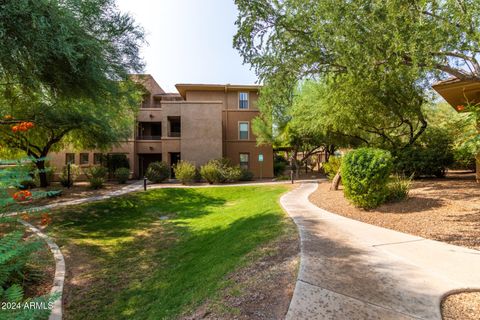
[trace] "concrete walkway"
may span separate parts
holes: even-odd
[[[301,265],[293,297],[286,319],[441,319],[440,305],[442,297],[453,290],[464,289],[480,289],[480,251],[473,250],[402,233],[346,218],[321,209],[309,202],[308,197],[318,187],[315,182],[302,184],[296,189],[281,197],[281,204],[294,220],[300,230],[301,242]]]

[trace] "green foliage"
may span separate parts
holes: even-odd
[[[128,180],[130,176],[130,169],[128,168],[121,167],[116,169],[114,175],[115,175],[115,179],[121,184],[125,184]]]
[[[197,172],[195,165],[187,161],[183,160],[179,161],[174,167],[175,177],[181,181],[183,185],[188,184],[189,184],[195,181],[196,180]]]
[[[342,157],[338,156],[330,156],[327,163],[323,163],[323,168],[327,177],[331,182],[335,176],[340,169],[342,161]]]
[[[395,202],[405,200],[408,196],[411,184],[412,177],[408,178],[403,177],[396,174],[393,178],[391,178],[387,185],[387,191],[388,195],[386,200],[389,202]]]
[[[125,301],[129,301],[127,319],[177,319],[191,312],[196,306],[212,299],[229,283],[228,276],[243,268],[250,265],[265,255],[260,248],[283,235],[296,239],[296,229],[279,206],[278,201],[280,195],[288,189],[284,186],[249,186],[244,187],[188,188],[163,188],[134,193],[97,202],[61,209],[63,214],[55,214],[55,218],[48,231],[53,237],[62,239],[63,248],[84,257],[86,267],[95,268],[87,290],[92,294],[72,296],[69,312],[79,318],[117,319],[125,310]],[[122,277],[122,285],[113,291],[111,284]],[[148,236],[137,236],[144,233],[148,229]],[[158,219],[167,214],[168,220]],[[83,241],[77,241],[80,232]],[[109,253],[99,257],[99,253]],[[139,272],[140,265],[144,268]]]
[[[113,0],[71,1],[37,0],[4,0],[0,13],[0,31],[2,35],[0,42],[0,76],[2,82],[18,84],[26,92],[36,92],[44,90],[60,95],[76,97],[80,96],[94,98],[100,97],[105,90],[110,91],[115,84],[112,80],[125,79],[131,70],[140,72],[143,66],[139,53],[139,45],[144,42],[143,32],[129,14],[121,13]]]
[[[120,168],[125,168],[130,169],[130,163],[129,163],[127,155],[123,154],[107,154],[102,157],[102,164],[106,166],[108,170],[109,175],[114,175],[117,169]]]
[[[443,177],[448,167],[453,163],[454,157],[452,146],[452,140],[448,132],[443,129],[437,128],[429,128],[426,132],[414,145],[399,151],[394,156],[394,171],[399,174],[406,176],[413,176],[417,177],[426,176],[430,176]]]
[[[278,176],[283,174],[288,164],[288,162],[283,156],[279,155],[275,155],[274,160],[273,168],[274,172],[274,176]]]
[[[239,179],[241,181],[252,181],[254,177],[254,174],[250,171],[245,169],[241,169],[241,175]]]
[[[70,164],[70,178],[69,180],[68,173],[68,166],[64,166],[60,175],[60,182],[63,187],[70,187],[74,185],[74,183],[80,174],[80,168],[79,166],[74,164]]]
[[[149,180],[154,183],[158,183],[162,182],[168,178],[170,177],[170,167],[167,163],[163,162],[153,162],[151,163],[150,163],[146,171],[145,176]]]
[[[223,172],[224,166],[221,161],[217,160],[212,160],[200,167],[200,173],[203,179],[204,179],[210,184],[217,183],[221,183],[225,182],[226,179]]]
[[[0,240],[0,302],[12,302],[19,303],[22,307],[25,302],[43,302],[47,304],[57,298],[50,296],[37,297],[26,300],[24,299],[23,286],[28,279],[25,272],[28,271],[28,264],[32,258],[32,254],[38,250],[42,246],[42,242],[38,241],[35,237],[26,237],[23,226],[19,226],[17,219],[3,215],[8,210],[19,210],[20,206],[13,201],[10,191],[15,188],[19,187],[21,182],[26,180],[31,175],[29,163],[29,159],[17,161],[17,164],[6,168],[0,167],[0,213],[0,224],[2,228]],[[0,310],[0,318],[8,320],[17,320],[44,319],[48,318],[50,310],[37,310],[21,308],[16,310],[9,310],[2,308]],[[21,210],[25,212],[31,212],[28,207],[22,205]],[[4,165],[4,162],[0,160],[0,166]],[[40,194],[36,194],[35,197],[40,197]]]
[[[203,179],[204,179],[211,184],[216,183],[233,182],[241,180],[250,178],[250,174],[243,170],[238,166],[232,166],[229,159],[222,158],[224,159],[217,159],[211,160],[200,168],[200,173]]]
[[[386,201],[388,194],[387,183],[392,167],[392,158],[389,152],[384,150],[371,148],[359,148],[348,153],[343,157],[341,168],[342,180],[344,187],[345,196],[355,205],[364,208],[374,208]]]
[[[246,62],[252,64],[260,78],[266,82],[270,79],[280,77],[288,82],[294,79],[312,78],[334,73],[349,73],[374,78],[379,75],[407,66],[421,78],[432,72],[445,72],[460,78],[470,77],[478,79],[479,69],[476,61],[477,49],[480,45],[480,4],[476,1],[466,1],[448,0],[439,2],[433,0],[409,2],[400,0],[384,1],[371,0],[359,1],[315,1],[293,0],[285,1],[265,0],[259,1],[235,0],[239,12],[236,24],[238,29],[234,39],[234,45]]]
[[[92,166],[85,169],[84,173],[86,176],[91,188],[94,189],[99,189],[103,187],[108,172],[106,168],[101,166]]]

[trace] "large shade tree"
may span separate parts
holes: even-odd
[[[448,76],[471,80],[480,80],[480,65],[477,59],[480,42],[480,2],[473,0],[447,0],[443,1],[429,0],[418,1],[384,0],[349,1],[327,0],[323,1],[309,0],[235,0],[239,13],[237,21],[238,31],[234,38],[234,44],[246,62],[252,65],[261,79],[269,86],[275,85],[279,92],[294,92],[296,82],[311,78],[316,79],[346,74],[348,79],[363,79],[370,85],[387,74],[392,79],[408,70],[407,86],[419,86],[425,88],[430,85],[433,78]],[[422,116],[417,114],[421,124],[411,140],[415,140],[425,130]],[[355,104],[359,115],[368,114],[369,104]],[[399,118],[394,114],[391,119]],[[337,79],[344,80],[341,75]],[[373,93],[372,98],[377,99]]]
[[[132,117],[132,107],[136,105],[138,88],[128,81],[128,73],[141,71],[144,65],[139,55],[139,46],[144,40],[143,31],[128,14],[120,13],[113,0],[93,0],[89,1],[73,0],[58,1],[50,0],[2,0],[0,5],[0,106],[1,148],[14,148],[22,150],[37,159],[36,163],[40,173],[42,187],[47,184],[44,170],[44,156],[51,150],[57,149],[66,141],[84,147],[102,147],[123,139],[132,128],[127,123]],[[27,131],[16,130],[26,123],[34,127]]]

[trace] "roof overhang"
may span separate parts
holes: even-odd
[[[460,106],[464,106],[470,104],[476,104],[480,103],[480,81],[476,80],[462,80],[455,78],[439,82],[438,82],[432,86],[435,91],[441,96],[453,107],[458,111],[462,110],[464,108],[457,108]]]
[[[227,92],[230,90],[240,90],[253,91],[257,91],[263,86],[259,85],[243,85],[221,84],[176,84],[175,86],[178,91],[183,98],[186,99],[186,91],[222,91]]]

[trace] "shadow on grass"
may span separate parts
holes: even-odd
[[[71,252],[66,258],[70,274],[67,278],[67,291],[66,312],[71,319],[161,319],[174,317],[185,310],[196,306],[215,293],[224,282],[226,276],[242,263],[245,256],[259,245],[279,235],[282,230],[284,216],[275,200],[281,192],[264,188],[261,194],[254,188],[223,191],[216,187],[213,191],[189,189],[160,189],[76,207],[60,213],[52,228],[54,233],[63,238]],[[253,202],[247,201],[250,197],[256,197]],[[242,203],[240,207],[232,204]],[[168,216],[167,220],[159,219]]]

